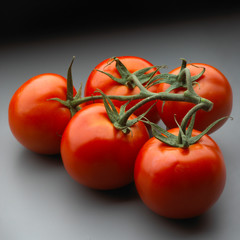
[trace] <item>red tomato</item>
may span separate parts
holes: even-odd
[[[126,185],[133,181],[134,164],[138,153],[140,149],[149,138],[148,132],[145,126],[142,122],[138,122],[131,127],[132,132],[125,134],[114,127],[107,114],[103,103],[95,103],[85,107],[76,113],[69,123],[63,135],[61,145],[61,154],[63,163],[66,170],[72,178],[81,184],[91,188],[105,190],[118,188]],[[134,118],[136,116],[132,115],[130,119]]]
[[[182,148],[172,147],[159,141],[155,138],[151,138],[143,147],[140,151],[136,161],[134,176],[137,190],[142,200],[146,206],[156,213],[164,217],[180,219],[196,217],[202,214],[210,208],[219,198],[224,188],[226,179],[226,170],[224,160],[221,152],[218,146],[208,135],[204,135],[196,144],[190,145],[187,149]],[[169,131],[177,136],[179,130],[176,128]],[[193,136],[199,134],[198,130],[193,130]]]
[[[110,95],[120,95],[125,96],[139,94],[140,91],[138,87],[135,87],[132,89],[113,80],[105,74],[95,70],[93,70],[87,80],[85,88],[85,96],[97,95],[98,94],[93,92],[97,89],[102,90],[105,94]],[[145,59],[133,56],[120,56],[122,57],[117,57],[125,66],[131,74],[132,73],[141,69],[153,66],[152,64]],[[106,59],[97,65],[95,68],[96,69],[106,72],[118,78],[121,77],[116,67],[115,61],[108,65],[110,59]],[[146,117],[152,122],[157,123],[160,119],[159,113],[158,113],[156,105],[147,113]],[[146,111],[152,106],[155,101],[151,101],[138,109],[133,113],[138,116]],[[122,101],[112,100],[115,106],[119,107],[126,102]],[[141,100],[134,100],[127,106],[127,110],[128,109],[135,105],[135,104]],[[152,92],[157,92],[157,85],[156,85],[149,88],[148,90]],[[155,69],[148,71],[151,72],[155,70]],[[99,100],[94,102],[100,102]]]
[[[9,105],[9,123],[11,131],[18,141],[24,146],[34,152],[42,154],[56,154],[60,153],[60,143],[62,134],[71,117],[69,109],[56,101],[47,101],[52,98],[59,98],[66,101],[67,87],[67,80],[63,77],[56,74],[48,73],[35,76],[23,84],[14,94]],[[76,90],[74,88],[74,94],[76,94]]]
[[[209,65],[201,63],[193,63],[196,67],[192,66],[191,64],[187,64],[187,69],[188,67],[192,76],[199,74],[202,70],[202,67],[205,67],[205,71],[203,75],[196,81],[199,83],[194,86],[194,91],[201,97],[205,98],[209,100],[213,103],[213,108],[209,113],[203,110],[199,110],[196,115],[196,119],[195,121],[194,128],[200,131],[202,131],[212,123],[217,120],[223,117],[230,115],[232,108],[232,103],[233,99],[231,87],[227,79],[220,71],[213,67]],[[176,120],[180,123],[185,115],[195,104],[184,102],[166,101],[162,108],[163,101],[158,101],[157,106],[159,112],[162,120],[169,129],[177,127],[174,117],[174,114],[176,114]],[[227,118],[214,126],[208,133],[209,134],[215,131],[221,127],[227,120]],[[158,92],[162,92],[166,91],[170,84],[160,83],[158,88]],[[184,90],[178,88],[170,92],[173,93],[178,93],[182,94]],[[169,73],[177,75],[180,70],[180,66]]]

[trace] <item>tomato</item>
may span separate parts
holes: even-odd
[[[95,90],[98,89],[102,90],[105,94],[110,95],[125,96],[139,94],[140,90],[136,86],[132,89],[113,80],[105,74],[95,70],[96,69],[103,71],[112,75],[115,77],[120,78],[120,75],[116,67],[116,62],[109,63],[110,59],[106,59],[98,64],[88,77],[85,88],[84,96],[96,95]],[[117,57],[125,66],[131,74],[132,73],[141,69],[154,66],[149,62],[143,58],[132,56],[120,56],[122,57]],[[156,106],[153,106],[153,108],[147,113],[146,117],[152,122],[157,123],[160,119],[160,117]],[[146,104],[135,111],[134,114],[138,116],[147,111],[151,107],[155,101],[151,101]],[[112,100],[115,106],[119,107],[127,101],[122,101]],[[132,100],[127,107],[128,109],[135,105],[135,104],[141,100]],[[149,88],[148,90],[152,92],[157,92],[157,85],[156,85]],[[148,73],[153,71],[156,69],[152,69]],[[94,102],[99,102],[98,100]]]
[[[110,121],[103,103],[93,103],[93,104],[86,106],[76,113],[69,123],[64,132],[61,144],[61,155],[64,166],[69,175],[76,181],[85,186],[95,189],[106,190],[113,189],[125,186],[133,181],[134,164],[138,153],[143,144],[150,138],[146,127],[142,122],[138,122],[131,127],[131,132],[125,135],[121,130],[117,130]],[[131,115],[130,119],[135,118],[135,116]]]
[[[217,144],[208,135],[204,135],[198,142],[185,148],[172,147],[160,141],[153,137],[145,143],[140,151],[135,164],[134,176],[136,187],[140,197],[149,209],[163,217],[179,219],[190,218],[198,216],[202,214],[210,208],[219,198],[224,188],[226,179],[226,170],[223,156]],[[175,135],[178,135],[179,128],[169,130],[169,132]],[[192,135],[195,136],[201,132],[193,130]]]
[[[233,97],[232,92],[231,86],[227,79],[219,70],[212,66],[206,64],[200,63],[193,63],[193,65],[187,63],[187,68],[189,69],[192,76],[199,74],[202,70],[204,66],[205,70],[204,74],[197,80],[197,84],[194,85],[194,91],[201,97],[205,98],[209,100],[213,103],[213,107],[211,111],[207,112],[203,110],[199,110],[196,115],[196,118],[194,128],[200,131],[202,131],[212,123],[218,119],[227,116],[231,115]],[[167,127],[169,129],[177,127],[174,117],[174,114],[176,114],[176,119],[180,124],[185,114],[195,105],[188,102],[166,101],[163,106],[163,101],[158,101],[157,106],[161,118],[164,123]],[[158,87],[158,92],[165,92],[170,85],[166,83],[161,83]],[[221,121],[210,130],[209,134],[215,131],[221,127],[227,120],[227,117],[225,120]],[[173,93],[177,93],[182,94],[185,89],[178,88],[170,92]],[[169,73],[177,75],[180,70],[180,66]]]
[[[16,139],[24,146],[34,152],[42,154],[56,154],[60,153],[60,143],[62,134],[71,117],[69,109],[58,102],[48,99],[55,98],[59,98],[66,101],[67,89],[67,80],[63,77],[59,75],[50,73],[46,73],[35,76],[27,81],[21,86],[17,90],[12,97],[9,106],[8,116],[9,118],[9,125],[12,132]],[[74,94],[76,94],[76,90],[74,88]]]

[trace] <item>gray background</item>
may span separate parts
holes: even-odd
[[[240,179],[239,142],[240,136],[239,123],[240,82],[239,78],[240,60],[240,10],[231,8],[215,11],[211,8],[207,15],[198,10],[196,15],[185,15],[181,18],[175,19],[164,16],[160,21],[157,17],[143,21],[135,21],[115,22],[114,18],[94,19],[99,25],[72,24],[70,20],[65,24],[62,19],[59,24],[48,24],[48,28],[36,21],[34,26],[38,28],[37,32],[32,25],[16,21],[8,22],[10,28],[6,28],[5,35],[1,38],[0,47],[0,74],[1,81],[0,94],[1,110],[0,121],[1,133],[0,146],[1,150],[0,179],[0,240],[7,240],[76,240],[116,240],[124,239],[128,240],[183,239],[208,239],[215,240],[223,239],[238,240],[240,233],[239,223],[240,213]],[[108,192],[94,191],[81,186],[72,180],[66,172],[58,156],[50,157],[35,154],[23,148],[14,138],[9,130],[7,114],[9,101],[15,90],[28,79],[38,74],[49,72],[57,73],[66,76],[72,56],[76,56],[73,68],[74,85],[78,88],[81,82],[85,82],[92,69],[101,61],[109,57],[133,55],[145,58],[156,65],[168,65],[170,70],[180,65],[180,57],[192,62],[203,62],[215,66],[225,74],[233,88],[234,102],[232,114],[233,120],[228,122],[219,130],[211,135],[221,148],[226,162],[227,170],[227,181],[225,189],[219,201],[205,214],[198,218],[187,220],[169,220],[156,215],[146,208],[139,198],[133,184],[123,189]]]

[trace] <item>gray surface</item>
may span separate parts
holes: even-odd
[[[1,112],[0,122],[1,130],[0,149],[1,147],[0,184],[0,239],[5,240],[76,240],[123,240],[188,239],[235,240],[239,239],[240,196],[239,123],[240,82],[239,78],[240,34],[240,14],[227,14],[217,17],[182,21],[141,27],[137,26],[132,29],[124,29],[81,35],[77,32],[65,37],[54,37],[32,41],[23,41],[0,46],[0,58],[1,86],[0,90]],[[74,83],[77,88],[81,81],[85,81],[91,71],[100,61],[113,56],[134,55],[145,58],[154,64],[166,64],[171,69],[178,66],[182,57],[192,62],[204,62],[219,68],[228,78],[233,88],[234,96],[234,104],[232,113],[233,121],[229,121],[217,132],[211,135],[221,148],[225,158],[227,169],[227,183],[224,191],[218,202],[204,215],[194,220],[180,221],[167,220],[154,214],[145,207],[139,198],[133,186],[120,190],[107,193],[90,190],[79,185],[70,178],[63,167],[61,161],[54,157],[45,157],[34,154],[25,149],[13,138],[8,127],[7,110],[9,101],[15,90],[24,82],[35,75],[46,72],[54,72],[66,76],[67,69],[73,54],[76,58],[73,68]]]

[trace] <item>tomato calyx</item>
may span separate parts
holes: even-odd
[[[197,135],[193,137],[192,136],[192,131],[194,130],[194,126],[195,118],[197,110],[201,109],[201,102],[200,104],[195,106],[186,114],[181,123],[181,126],[176,120],[176,123],[179,129],[179,133],[177,136],[164,129],[157,124],[151,122],[146,119],[141,121],[150,125],[153,136],[157,139],[172,147],[187,148],[191,145],[195,144],[196,143],[206,134],[219,122],[227,118],[232,118],[228,116],[223,117],[215,121],[211,124],[203,131]]]
[[[116,68],[119,73],[120,77],[120,78],[115,77],[111,74],[107,72],[97,69],[96,70],[108,76],[113,80],[120,84],[127,86],[130,89],[132,89],[136,87],[136,85],[134,81],[133,80],[133,76],[137,77],[141,84],[145,84],[146,83],[150,80],[154,82],[155,81],[159,79],[159,74],[156,75],[156,74],[160,68],[164,68],[167,66],[154,66],[148,67],[138,70],[133,73],[129,72],[129,71],[123,63],[116,57],[112,57],[108,63],[107,66],[113,63],[114,61],[116,64]],[[153,72],[147,73],[149,71],[153,69],[156,68]]]
[[[179,129],[179,133],[178,136],[172,134],[158,125],[147,120],[143,121],[151,126],[152,133],[154,137],[163,142],[169,145],[174,147],[187,148],[191,145],[196,143],[206,134],[218,123],[223,120],[231,117],[227,116],[223,117],[215,121],[199,134],[196,136],[192,137],[192,132],[194,128],[195,117],[197,112],[201,109],[207,111],[211,111],[212,107],[213,107],[213,103],[207,99],[201,97],[196,94],[193,88],[191,75],[189,69],[184,67],[185,63],[184,62],[182,67],[181,74],[186,80],[186,86],[187,90],[183,94],[186,100],[190,100],[192,98],[199,98],[199,102],[189,110],[182,120],[181,125],[177,121],[175,117],[175,121]]]
[[[131,132],[131,127],[136,123],[145,117],[145,115],[149,112],[151,108],[150,108],[144,113],[138,116],[136,116],[136,118],[129,120],[130,115],[132,115],[131,111],[128,110],[126,113],[126,108],[130,101],[129,101],[121,106],[119,112],[109,97],[100,90],[96,90],[96,92],[99,92],[102,96],[103,102],[108,116],[113,125],[116,129],[120,130],[125,134],[127,134]]]
[[[181,58],[182,62],[181,66],[180,71],[177,75],[168,73],[163,73],[158,75],[158,80],[151,79],[148,83],[150,85],[155,85],[161,83],[166,83],[170,85],[168,89],[165,91],[168,93],[175,89],[180,88],[187,88],[188,83],[186,79],[185,68],[186,70],[187,64],[187,60],[183,58]],[[190,76],[190,77],[192,85],[198,84],[197,80],[204,74],[205,70],[204,66],[202,70],[198,75]],[[192,65],[196,67],[198,66]]]
[[[78,91],[74,97],[73,90],[73,85],[72,70],[72,66],[75,58],[73,55],[73,58],[68,69],[67,76],[67,91],[66,100],[64,100],[57,98],[52,98],[47,100],[54,100],[59,102],[70,110],[72,118],[76,113],[76,112],[80,110],[81,108],[80,106],[75,104],[75,101],[77,101],[81,99],[82,91],[82,83],[81,83]]]

